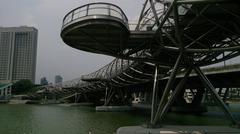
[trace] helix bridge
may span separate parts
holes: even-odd
[[[60,98],[64,98],[76,94],[95,94],[95,96],[105,96],[105,105],[111,102],[113,94],[122,94],[123,101],[129,98],[130,94],[140,91],[145,90],[152,93],[151,102],[151,124],[154,125],[158,122],[161,123],[166,113],[187,84],[187,80],[193,71],[196,73],[205,89],[211,92],[212,96],[223,110],[233,124],[237,124],[237,122],[229,111],[228,108],[217,93],[213,85],[203,72],[201,68],[213,64],[222,62],[240,55],[240,3],[236,0],[146,0],[143,5],[138,21],[134,27],[129,24],[128,19],[123,10],[118,6],[113,4],[100,2],[87,4],[72,10],[64,17],[61,32],[61,37],[65,44],[76,49],[83,51],[116,57],[113,61],[96,71],[73,80],[64,82],[58,85],[52,85],[48,87],[50,93],[59,94]],[[178,74],[183,74],[181,80],[176,81]],[[203,94],[203,89],[199,89],[195,91]],[[164,84],[158,81],[163,79],[167,79]]]

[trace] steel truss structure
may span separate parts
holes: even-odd
[[[215,96],[213,96],[234,125],[238,124],[215,90],[215,88],[201,70],[200,67],[224,61],[240,55],[240,5],[238,1],[230,0],[145,0],[136,28],[132,30],[129,29],[128,19],[120,7],[107,3],[93,3],[82,6],[71,11],[65,16],[61,33],[61,37],[66,44],[74,48],[90,52],[104,54],[116,57],[112,62],[97,71],[68,82],[63,83],[59,89],[53,91],[62,94],[69,93],[79,93],[83,94],[87,92],[106,91],[106,105],[110,100],[112,93],[107,93],[108,87],[125,87],[148,82],[154,80],[153,91],[150,126],[155,126],[160,123],[161,124],[169,108],[173,103],[176,97],[183,90],[190,73],[194,70],[202,81],[202,84]],[[163,90],[162,96],[157,95],[159,85],[158,80],[167,76],[169,76],[168,82]],[[180,71],[186,73],[175,88],[174,84],[176,76]]]
[[[233,1],[210,1],[196,0],[198,1],[188,0],[158,1],[146,0],[136,30],[140,30],[146,26],[152,30],[156,29],[155,35],[155,39],[159,46],[158,51],[156,51],[157,55],[164,49],[169,52],[176,53],[175,64],[169,78],[168,82],[158,105],[154,103],[156,98],[155,94],[158,82],[157,80],[158,71],[158,67],[156,67],[155,78],[153,92],[151,118],[151,125],[155,126],[158,120],[161,123],[166,113],[176,97],[183,88],[189,75],[192,71],[193,68],[207,89],[211,91],[215,98],[231,121],[236,125],[237,123],[226,106],[220,98],[212,84],[202,72],[199,67],[223,61],[236,56],[239,55],[239,29],[239,18],[239,2],[236,7],[230,6]],[[173,85],[177,73],[182,63],[189,66],[184,68],[186,71],[184,78],[179,83],[171,95],[170,94],[170,90],[174,88]],[[227,20],[223,19],[220,13],[229,19]],[[161,4],[157,9],[157,4]],[[220,35],[216,35],[216,33],[220,33]],[[169,95],[171,99],[167,99]],[[189,61],[183,61],[187,59]]]

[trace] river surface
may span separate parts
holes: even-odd
[[[95,112],[94,107],[85,107],[81,106],[75,107],[70,107],[54,105],[10,105],[0,104],[0,134],[90,134],[112,134],[116,132],[117,128],[124,126],[141,125],[147,122],[149,118],[146,114],[141,113],[137,112]],[[165,124],[192,125],[225,125],[229,123],[222,113],[216,112],[213,107],[212,112],[210,112],[201,116],[197,115],[192,115],[174,114],[172,113],[168,114],[165,120]],[[239,105],[234,105],[231,110],[235,112],[236,118],[240,118],[240,109]]]

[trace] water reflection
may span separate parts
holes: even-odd
[[[116,112],[95,112],[94,107],[66,107],[54,105],[36,106],[38,105],[0,105],[0,133],[3,134],[88,134],[90,130],[91,134],[111,134],[115,132],[117,128],[123,126],[140,125],[145,123],[149,119],[146,114],[144,114],[133,112],[122,113]],[[219,113],[216,109],[212,109],[212,112],[207,113],[202,116],[192,115],[188,115],[176,114],[172,113],[168,114],[165,120],[165,124],[200,125],[225,125],[230,122],[226,122],[226,118],[224,118],[223,113]],[[240,117],[239,113],[240,109],[239,105],[233,105],[232,108],[238,118]]]

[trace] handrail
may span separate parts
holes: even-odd
[[[131,66],[135,63],[135,62],[131,60],[126,60],[117,58],[113,60],[113,61],[106,65],[94,72],[86,75],[82,75],[81,78],[84,82],[84,80],[99,79],[108,79],[108,80],[113,78],[122,73]],[[139,51],[133,54],[132,55],[132,56],[137,57],[145,57],[145,51]]]
[[[90,3],[79,7],[72,10],[68,13],[65,16],[62,23],[63,23],[62,27],[63,27],[75,20],[81,18],[89,16],[102,15],[104,15],[114,17],[122,20],[125,24],[126,25],[128,25],[128,20],[125,14],[120,7],[119,7],[115,5],[110,3],[98,2],[96,3]],[[100,9],[101,10],[108,13],[103,13],[99,12],[91,14],[90,13],[91,11],[95,11]],[[79,12],[74,12],[77,11]]]

